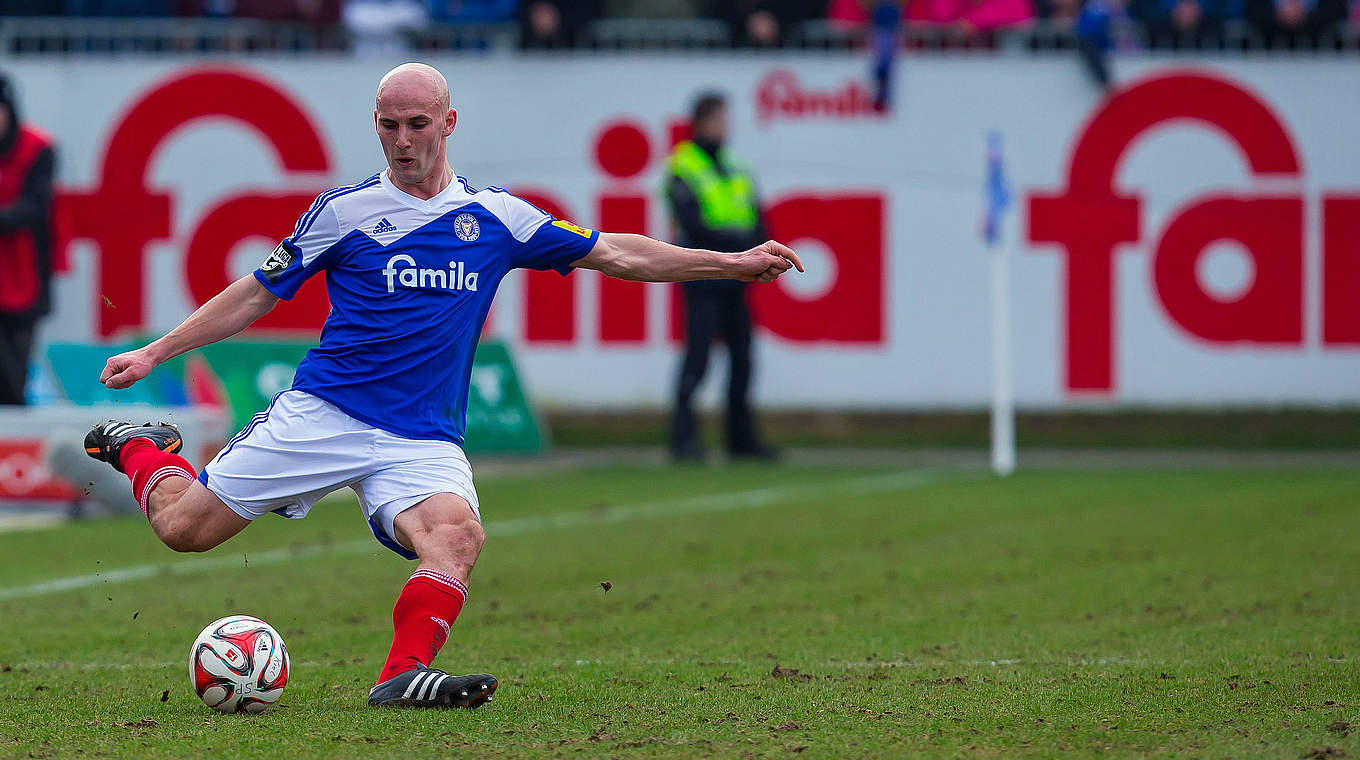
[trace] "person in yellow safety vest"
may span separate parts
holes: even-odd
[[[729,129],[725,99],[718,93],[704,93],[695,101],[692,113],[692,138],[678,143],[669,158],[664,192],[681,246],[731,252],[744,250],[765,242],[767,235],[751,174],[732,157],[725,144]],[[692,398],[706,371],[711,343],[721,337],[728,346],[730,365],[726,415],[726,443],[730,457],[772,459],[778,454],[762,442],[756,427],[749,399],[752,369],[752,318],[746,298],[746,284],[735,280],[711,280],[682,283],[686,320],[686,347],[676,387],[670,434],[670,452],[675,461],[696,461],[704,459]]]

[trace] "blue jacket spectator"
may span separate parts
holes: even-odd
[[[172,0],[65,0],[65,14],[73,16],[110,17],[145,17],[168,16],[172,14]]]
[[[516,16],[518,0],[429,0],[430,14],[432,20],[449,23],[494,22],[513,20]]]

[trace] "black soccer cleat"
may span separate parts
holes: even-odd
[[[132,440],[138,438],[147,438],[164,453],[178,453],[182,448],[182,438],[176,425],[165,423],[146,423],[140,426],[135,426],[129,423],[110,420],[94,426],[85,437],[84,444],[87,455],[110,464],[121,472],[120,455],[122,447]]]
[[[487,674],[454,676],[435,669],[419,667],[399,674],[377,685],[371,689],[368,701],[369,706],[378,707],[461,708],[473,709],[491,701],[498,684],[496,678]]]

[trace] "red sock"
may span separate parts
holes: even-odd
[[[120,464],[131,480],[133,491],[144,514],[148,514],[148,501],[151,493],[158,484],[167,477],[177,476],[193,480],[196,476],[194,469],[187,460],[175,454],[160,451],[151,440],[144,438],[136,438],[123,445],[120,454]]]
[[[428,667],[448,637],[450,627],[458,616],[466,600],[467,588],[461,581],[441,572],[425,569],[415,571],[402,590],[393,609],[394,637],[389,654],[378,679],[378,683],[421,665]]]

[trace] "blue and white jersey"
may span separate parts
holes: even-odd
[[[407,438],[463,443],[471,365],[480,333],[500,281],[511,268],[525,268],[569,273],[571,263],[589,254],[600,233],[558,220],[524,200],[497,188],[474,190],[460,176],[437,196],[425,201],[395,188],[385,171],[362,182],[322,193],[288,236],[253,274],[265,288],[280,298],[291,299],[306,279],[324,270],[332,308],[317,348],[311,349],[296,370],[292,387],[324,399],[362,422]]]

